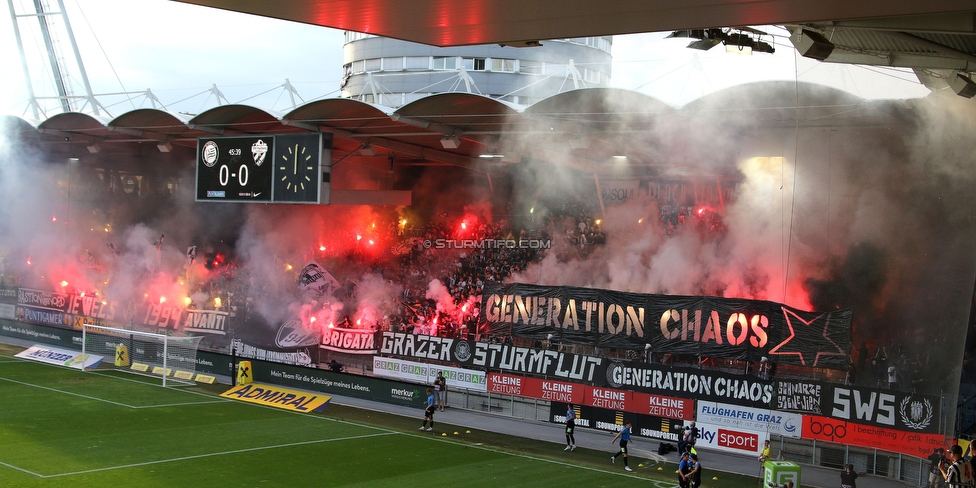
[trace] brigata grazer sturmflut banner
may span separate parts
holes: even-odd
[[[769,301],[724,298],[641,294],[589,288],[509,284],[486,288],[482,300],[482,312],[495,331],[510,327],[513,335],[544,340],[551,333],[558,342],[614,348],[643,350],[648,343],[655,352],[756,361],[764,357],[778,363],[833,369],[847,369],[850,349],[852,309],[823,312],[807,312]]]
[[[507,371],[522,374],[582,382],[603,382],[608,360],[599,357],[587,356],[542,349],[534,349],[502,344],[493,344],[475,341],[404,333],[383,332],[379,349],[380,354],[400,357],[439,361],[456,364],[466,368]]]

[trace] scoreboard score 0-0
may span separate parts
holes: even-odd
[[[323,161],[331,164],[331,134],[311,133],[295,134],[199,138],[197,146],[196,202],[322,203],[322,190],[324,173]]]

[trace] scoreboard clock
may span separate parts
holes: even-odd
[[[284,203],[322,203],[323,161],[331,163],[331,133],[324,138],[322,133],[202,138],[197,143],[197,164],[196,201]]]
[[[321,153],[322,141],[320,133],[312,134],[284,135],[276,136],[276,155],[274,160],[273,201],[295,203],[319,203],[319,195],[322,182],[321,159]]]

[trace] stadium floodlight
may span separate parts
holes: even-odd
[[[118,370],[161,379],[163,388],[170,382],[181,384],[194,384],[193,379],[196,373],[197,351],[201,337],[181,336],[146,332],[88,324],[84,324],[82,330],[82,358],[93,354],[105,357],[98,367],[99,370]]]

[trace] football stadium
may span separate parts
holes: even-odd
[[[707,93],[678,108],[634,89],[578,86],[542,98],[470,91],[323,97],[277,111],[240,101],[188,113],[147,106],[111,116],[70,106],[50,116],[0,116],[0,486],[378,486],[679,485],[731,487],[835,486],[843,468],[852,467],[862,488],[927,485],[949,447],[967,448],[976,428],[976,363],[971,359],[976,259],[973,84],[963,64],[976,60],[973,38],[936,12],[921,11],[895,34],[869,38],[858,26],[769,18],[770,30],[740,26],[671,32],[703,51],[722,44],[740,54],[796,49],[796,62],[888,63],[931,91],[921,98],[866,98],[852,90],[794,79],[744,83]],[[348,62],[347,80],[442,71],[490,87],[491,74],[542,76],[576,66],[530,60],[538,40],[512,45],[486,30],[477,39],[500,46],[496,57],[392,55]],[[545,41],[610,52],[612,27],[597,37]],[[384,32],[350,35],[348,43],[399,32],[387,25]],[[445,33],[437,44],[449,50],[467,43]],[[305,13],[290,4],[276,16],[292,20]],[[582,64],[577,81],[604,76]]]

